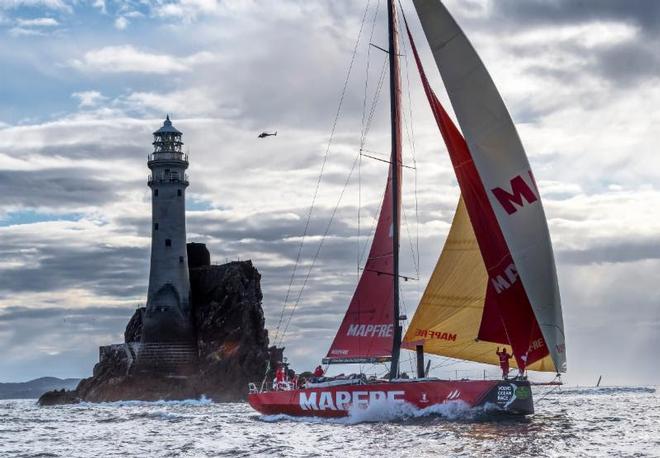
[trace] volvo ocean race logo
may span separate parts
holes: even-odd
[[[404,401],[404,391],[337,391],[335,392],[325,391],[311,393],[300,392],[299,397],[299,404],[302,410],[347,410],[352,406],[366,408],[371,403],[380,401],[395,402],[399,403]]]
[[[517,387],[515,384],[506,384],[498,385],[497,390],[497,395],[496,404],[506,409],[507,407],[517,399],[516,393]]]

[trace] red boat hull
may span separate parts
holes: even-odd
[[[260,413],[268,415],[283,414],[294,416],[339,417],[348,416],[351,408],[367,408],[371,404],[378,402],[407,403],[417,408],[422,409],[432,406],[461,401],[471,407],[485,406],[497,411],[518,415],[528,415],[534,413],[531,388],[528,381],[469,380],[461,381],[433,380],[408,380],[410,381],[376,382],[359,385],[349,385],[301,389],[288,391],[275,391],[249,394],[248,399],[251,406]]]

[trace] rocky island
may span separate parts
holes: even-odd
[[[103,346],[99,350],[99,362],[95,365],[92,377],[83,379],[73,391],[62,390],[45,393],[38,402],[43,405],[84,401],[95,402],[126,400],[174,400],[196,398],[203,395],[218,401],[235,401],[247,398],[249,382],[260,383],[266,375],[271,357],[276,362],[282,360],[282,349],[268,348],[268,334],[264,326],[260,275],[250,261],[231,262],[223,265],[211,265],[209,252],[204,244],[186,242],[185,192],[188,186],[188,155],[183,150],[182,134],[167,116],[161,127],[153,133],[153,151],[146,160],[151,173],[146,181],[151,193],[152,209],[150,270],[146,306],[138,308],[126,326],[123,343]]]
[[[76,389],[46,392],[39,400],[40,405],[85,402],[103,402],[123,400],[177,400],[206,397],[215,401],[238,401],[246,399],[249,382],[259,382],[264,379],[272,354],[273,362],[282,359],[282,349],[270,348],[261,301],[260,274],[250,261],[236,261],[221,265],[211,265],[209,253],[204,244],[189,244],[187,248],[191,291],[192,325],[195,335],[197,354],[192,363],[169,370],[142,367],[135,362],[139,357],[145,307],[138,308],[126,326],[124,343],[100,347],[100,360],[94,367],[92,377],[81,380]]]

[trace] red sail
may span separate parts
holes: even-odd
[[[548,351],[523,285],[521,281],[512,281],[495,293],[497,282],[504,271],[507,276],[515,279],[517,275],[510,251],[487,196],[485,189],[465,140],[448,115],[430,86],[426,77],[409,30],[408,34],[418,68],[428,100],[447,147],[455,172],[489,277],[483,316],[478,338],[498,343],[507,343],[511,345],[519,368],[524,368],[547,355]]]
[[[390,172],[383,200],[380,215],[367,261],[348,309],[324,362],[353,362],[385,360],[391,355],[394,331],[393,326],[393,259],[392,240],[393,218],[392,205],[393,199],[391,174]]]

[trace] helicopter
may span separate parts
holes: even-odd
[[[273,132],[275,133],[262,132],[262,133],[258,135],[258,138],[264,138],[270,136],[277,136],[277,131]]]

